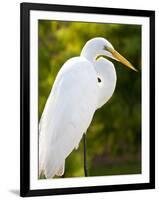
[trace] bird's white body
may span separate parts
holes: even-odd
[[[84,49],[79,57],[75,57],[68,60],[61,68],[57,76],[47,101],[40,121],[39,128],[39,173],[43,172],[47,178],[51,178],[56,175],[61,176],[64,172],[65,160],[75,147],[76,149],[83,135],[87,130],[92,120],[94,114],[96,110],[106,103],[112,95],[114,91],[116,83],[116,74],[114,66],[111,62],[101,57],[98,60],[94,59],[94,56],[99,56],[92,53],[91,55],[87,54],[90,53]],[[98,82],[98,78],[100,78],[102,82]]]

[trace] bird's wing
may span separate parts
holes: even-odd
[[[62,68],[58,75],[54,85],[48,99],[43,113],[40,122],[40,134],[39,149],[40,171],[44,170],[45,177],[50,178],[57,174],[62,171],[65,159],[79,143],[81,139],[83,134],[87,129],[91,122],[94,113],[96,109],[96,99],[97,81],[96,74],[93,68],[90,63],[85,60],[79,58],[75,58],[68,61]]]

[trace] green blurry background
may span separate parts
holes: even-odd
[[[141,25],[106,24],[92,23],[70,22],[39,20],[39,31],[38,35],[39,43],[39,113],[39,120],[41,115],[55,78],[62,65],[64,64],[66,60],[74,56],[79,56],[82,48],[88,40],[94,37],[103,37],[109,40],[117,50],[129,60],[139,71],[138,73],[130,70],[121,64],[113,60],[117,73],[117,82],[116,89],[112,97],[101,109],[97,110],[87,133],[87,150],[88,170],[89,176],[132,174],[141,173],[141,70]],[[79,148],[73,151],[66,160],[66,166],[64,177],[69,177],[84,176],[83,165],[83,142],[81,141]]]

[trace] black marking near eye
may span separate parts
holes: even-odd
[[[98,76],[97,78],[97,79],[100,84],[101,80]]]

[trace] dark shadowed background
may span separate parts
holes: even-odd
[[[47,99],[57,74],[59,70],[66,60],[74,56],[79,56],[82,48],[88,40],[94,37],[103,37],[110,41],[117,51],[129,60],[139,71],[138,73],[130,70],[123,65],[113,60],[117,73],[117,82],[116,89],[112,97],[101,109],[97,110],[87,133],[87,150],[88,170],[89,176],[113,175],[126,174],[132,174],[141,173],[141,25],[106,24],[71,22],[63,22],[57,21],[39,20],[39,41],[38,45],[39,51],[39,120],[42,113]],[[66,160],[65,177],[71,177],[84,176],[83,165],[83,141],[81,141],[79,148],[73,151]]]

